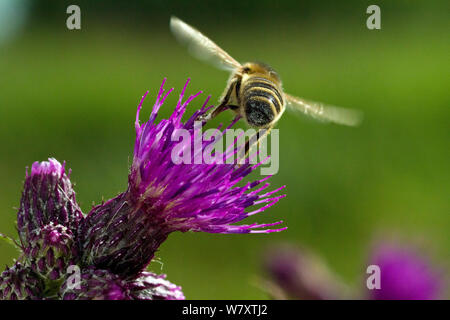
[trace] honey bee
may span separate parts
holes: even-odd
[[[318,102],[309,101],[284,93],[281,80],[276,71],[266,64],[258,62],[239,63],[211,40],[196,29],[175,17],[171,17],[170,22],[171,31],[180,42],[186,45],[193,55],[199,59],[206,60],[214,65],[231,73],[223,94],[214,110],[198,119],[202,121],[209,121],[227,109],[233,110],[239,118],[243,118],[248,125],[258,130],[255,137],[248,140],[245,147],[245,156],[253,145],[267,135],[283,114],[286,108],[297,111],[323,122],[331,122],[344,125],[355,126],[361,122],[361,113],[354,110],[325,105]]]

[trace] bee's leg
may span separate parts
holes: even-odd
[[[270,132],[272,128],[270,127],[268,128],[260,129],[260,130],[247,140],[244,146],[240,151],[238,154],[238,163],[241,164],[245,162],[245,159],[249,157],[250,153],[251,150],[257,145],[259,149],[260,144],[261,140],[262,142],[267,136]]]
[[[214,118],[222,112],[228,109],[228,104],[227,106],[226,101],[223,101],[220,105],[215,108],[214,109],[213,111],[207,114],[202,114],[204,115],[199,116],[197,120],[206,122]]]
[[[206,122],[214,118],[222,112],[228,109],[228,108],[232,109],[236,109],[237,107],[236,106],[228,105],[229,100],[234,89],[235,89],[236,81],[233,81],[229,86],[226,93],[221,102],[213,111],[208,114],[206,114],[199,116],[197,120]]]

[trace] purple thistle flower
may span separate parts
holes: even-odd
[[[172,89],[165,93],[163,89],[163,82],[148,122],[139,123],[139,113],[147,93],[143,97],[139,105],[136,118],[136,137],[133,161],[128,179],[128,190],[114,198],[93,208],[83,222],[80,229],[80,247],[83,253],[82,260],[85,265],[94,265],[98,268],[107,269],[123,276],[134,276],[145,268],[153,257],[155,252],[172,231],[190,231],[216,233],[265,233],[279,231],[286,229],[264,229],[282,223],[282,221],[267,224],[233,225],[250,216],[263,211],[285,196],[271,196],[284,187],[268,192],[263,192],[269,185],[266,181],[269,177],[239,186],[240,181],[258,167],[247,163],[240,166],[215,162],[210,164],[196,163],[196,152],[190,152],[191,164],[175,164],[171,155],[179,146],[179,142],[171,138],[180,130],[185,130],[190,133],[192,143],[199,133],[194,124],[195,119],[207,111],[208,98],[201,109],[197,111],[185,122],[181,120],[189,103],[202,92],[190,96],[186,101],[182,102],[188,81],[182,91],[174,112],[169,119],[155,122],[159,110]],[[201,153],[213,143],[203,138]],[[238,151],[234,148],[221,155],[226,159]],[[250,206],[264,204],[261,208],[248,212]],[[231,128],[233,122],[223,133]]]
[[[344,297],[348,289],[328,267],[324,261],[312,253],[304,249],[300,250],[292,246],[286,245],[281,245],[268,250],[265,256],[264,268],[268,275],[270,280],[266,282],[267,291],[273,298],[280,299],[320,300],[329,299],[339,299]]]
[[[17,225],[21,242],[25,249],[31,244],[34,232],[51,223],[67,227],[71,232],[75,232],[82,217],[82,213],[75,199],[75,193],[68,176],[66,175],[64,165],[62,165],[56,160],[51,157],[48,161],[32,163],[31,174],[26,173],[24,188],[17,217]]]
[[[44,287],[44,283],[42,279],[29,268],[26,267],[18,261],[16,264],[2,272],[0,276],[0,300],[23,300],[38,299],[42,298]]]
[[[67,300],[183,300],[184,298],[181,288],[165,280],[165,275],[158,275],[148,272],[144,272],[139,275],[136,280],[125,280],[107,270],[95,269],[91,267],[83,271],[77,288],[68,278],[62,285],[60,294],[62,299]]]
[[[370,264],[379,266],[380,270],[380,281],[381,289],[371,289],[368,294],[371,299],[382,300],[425,300],[438,299],[440,295],[442,287],[442,278],[438,271],[434,269],[428,260],[412,248],[398,245],[393,243],[389,244],[385,243],[377,246],[372,254],[370,260]]]

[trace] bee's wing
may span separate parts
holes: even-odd
[[[231,71],[241,67],[241,64],[234,59],[211,40],[200,32],[184,22],[177,18],[172,16],[170,20],[170,27],[177,40],[186,45],[194,56],[200,59],[209,61],[214,65],[222,69]]]
[[[284,94],[285,96],[287,107],[290,109],[299,111],[307,115],[320,121],[327,122],[331,122],[343,125],[352,126],[356,126],[360,124],[362,120],[362,112],[355,110],[349,109],[333,106],[325,105],[319,102],[308,101],[288,94]]]

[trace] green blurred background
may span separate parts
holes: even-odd
[[[365,273],[368,245],[379,235],[392,234],[424,243],[437,263],[448,263],[450,245],[449,98],[449,1],[315,1],[272,2],[267,0],[242,2],[220,1],[205,3],[198,1],[120,1],[104,2],[82,1],[30,1],[0,0],[0,178],[0,231],[15,236],[15,213],[19,203],[26,165],[52,157],[68,161],[80,205],[85,213],[103,198],[108,199],[125,189],[134,140],[134,121],[137,104],[145,91],[150,90],[141,119],[148,115],[162,79],[167,76],[167,87],[176,87],[161,111],[162,118],[169,115],[187,77],[192,78],[188,93],[202,90],[216,101],[224,88],[228,74],[194,59],[175,41],[168,28],[169,15],[174,14],[203,31],[240,61],[259,60],[272,65],[281,75],[286,91],[307,98],[363,110],[366,118],[360,128],[351,128],[320,124],[286,114],[280,122],[280,172],[271,179],[272,186],[287,185],[287,198],[251,221],[268,222],[284,219],[288,231],[267,235],[217,235],[193,233],[174,233],[161,247],[149,269],[168,274],[168,279],[182,286],[189,299],[255,299],[268,297],[254,284],[261,274],[261,257],[268,246],[287,241],[315,249],[349,283],[358,286]],[[66,29],[66,8],[70,3],[81,6],[82,30],[70,31]],[[371,3],[381,6],[382,30],[368,30],[366,9]],[[0,243],[0,265],[11,264],[18,252],[4,243]],[[223,113],[218,121],[228,121],[233,116]],[[200,105],[200,100],[191,105],[191,111]]]

